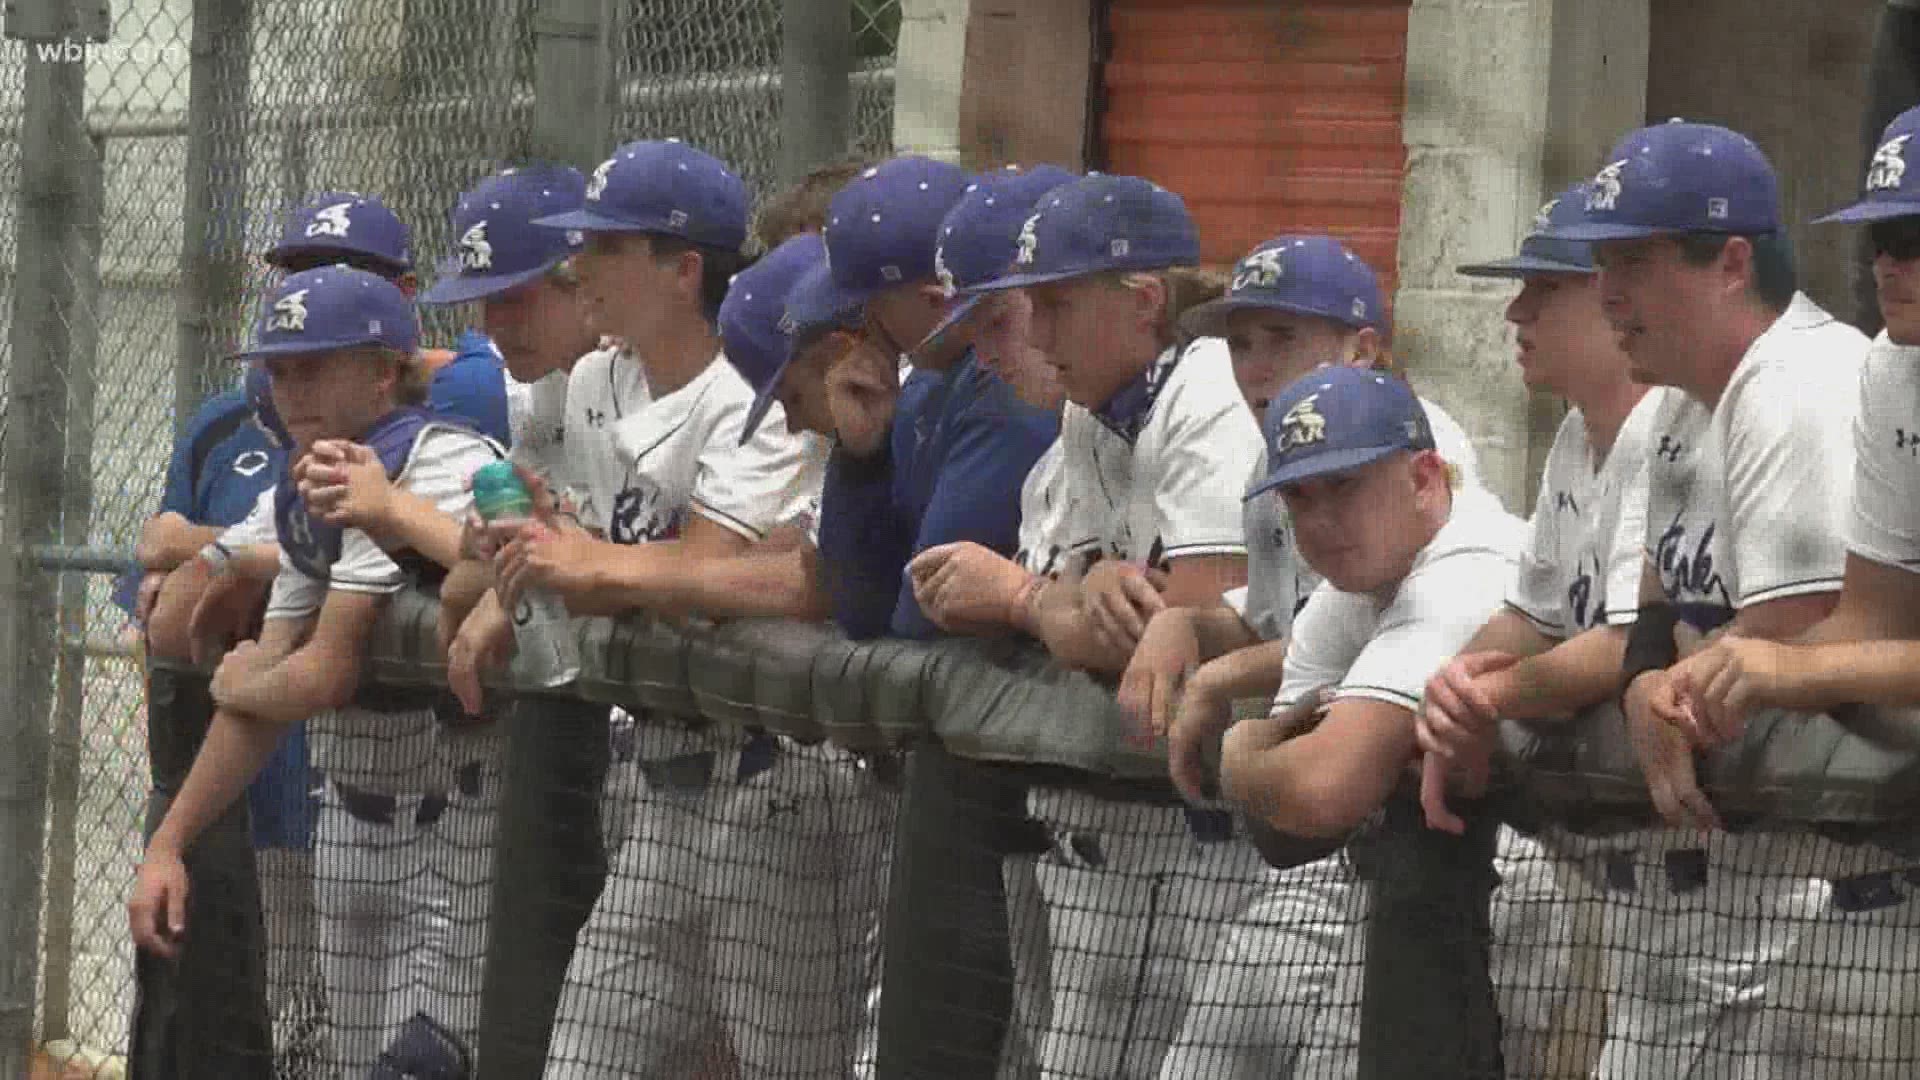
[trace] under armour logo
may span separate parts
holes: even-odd
[[[323,207],[316,211],[312,219],[305,228],[304,235],[309,238],[322,236],[340,238],[347,238],[351,224],[349,212],[353,205],[351,202],[342,202]]]
[[[1595,176],[1585,202],[1587,211],[1612,211],[1616,209],[1617,201],[1622,191],[1621,172],[1628,163],[1626,158],[1606,165]]]
[[[1276,287],[1284,272],[1281,250],[1276,248],[1255,251],[1242,260],[1236,269],[1229,290],[1236,292],[1249,288],[1270,289]]]
[[[266,329],[272,331],[304,332],[308,311],[304,302],[310,290],[300,289],[281,297],[273,303]]]
[[[1677,462],[1678,458],[1685,449],[1684,444],[1668,435],[1662,435],[1659,443],[1655,450],[1655,455],[1669,462]]]
[[[1914,456],[1920,456],[1920,431],[1909,432],[1902,428],[1896,428],[1896,449],[1905,451]]]
[[[592,201],[599,201],[608,183],[611,170],[615,164],[615,159],[610,158],[598,165],[593,172],[589,180],[585,193],[585,199]]]
[[[233,471],[237,474],[248,477],[255,476],[267,467],[270,461],[269,455],[262,451],[256,450],[251,450],[242,453],[235,458],[233,465]]]
[[[584,411],[587,422],[592,427],[597,428],[602,427],[606,418],[606,412],[588,407]]]
[[[460,238],[460,265],[463,270],[484,270],[492,268],[492,247],[486,236],[487,221],[481,220],[469,228]]]
[[[1902,186],[1906,166],[1904,160],[1904,147],[1912,136],[1904,133],[1881,145],[1872,157],[1865,184],[1868,191],[1897,190]]]
[[[1036,214],[1029,217],[1023,225],[1018,235],[1018,246],[1015,261],[1017,265],[1031,265],[1035,260],[1037,252],[1037,223],[1040,215]]]

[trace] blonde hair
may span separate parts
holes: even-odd
[[[1188,310],[1219,298],[1225,294],[1230,280],[1229,272],[1206,267],[1175,266],[1153,271],[1114,271],[1102,276],[1107,282],[1120,287],[1133,288],[1155,281],[1162,287],[1165,296],[1156,334],[1163,348],[1184,342],[1187,336],[1179,328],[1179,319]]]
[[[425,406],[429,399],[434,372],[426,357],[418,351],[404,353],[379,345],[361,345],[345,350],[346,354],[360,360],[392,365],[394,374],[393,396],[397,405]]]
[[[824,230],[830,200],[841,188],[872,166],[872,159],[856,156],[841,159],[816,167],[794,184],[770,197],[762,203],[753,223],[751,246],[755,251],[769,251],[795,235]]]

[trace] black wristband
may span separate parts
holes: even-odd
[[[1648,671],[1667,669],[1678,659],[1678,648],[1673,634],[1679,620],[1677,610],[1671,603],[1661,602],[1640,607],[1629,631],[1623,662],[1622,690],[1630,686],[1637,676]]]

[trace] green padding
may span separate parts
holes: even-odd
[[[635,706],[732,725],[759,725],[810,743],[825,738],[857,751],[901,747],[935,732],[954,753],[978,759],[1069,767],[1107,778],[1159,780],[1165,775],[1161,754],[1132,745],[1111,689],[1081,673],[1061,670],[1029,644],[998,640],[848,642],[827,626],[749,619],[719,626],[697,620],[681,628],[653,618],[579,619],[584,671],[573,691],[586,700]],[[1920,712],[1850,710],[1835,718],[1767,715],[1751,723],[1742,745],[1708,755],[1705,788],[1722,813],[1754,819],[1860,824],[1913,820],[1920,805]],[[1506,725],[1507,763],[1521,803],[1561,821],[1589,814],[1647,817],[1650,805],[1617,710],[1605,707],[1566,725]],[[435,638],[437,604],[430,596],[401,594],[370,642],[372,679],[394,687],[439,685],[445,677]]]

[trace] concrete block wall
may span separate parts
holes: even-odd
[[[940,160],[960,161],[962,75],[965,61],[969,0],[901,0],[901,22],[897,46],[894,118],[894,145],[896,154],[920,154]]]

